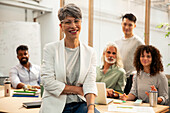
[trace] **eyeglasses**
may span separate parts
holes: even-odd
[[[76,25],[80,25],[81,21],[81,19],[76,19],[72,20],[63,20],[60,22],[68,26],[69,26],[73,23]]]
[[[107,51],[108,54],[110,54],[116,55],[116,52],[112,52],[112,54],[111,51]]]

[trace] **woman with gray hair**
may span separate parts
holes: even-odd
[[[84,44],[79,41],[79,36],[81,29],[81,22],[82,16],[80,8],[73,4],[69,4],[64,7],[60,9],[58,13],[58,17],[60,21],[60,27],[65,34],[65,38],[60,41],[47,44],[44,49],[43,55],[43,59],[41,73],[41,80],[44,87],[44,93],[42,98],[42,102],[40,110],[40,113],[95,113],[100,113],[95,108],[94,101],[97,94],[97,89],[95,81],[96,79],[96,54],[94,49]]]
[[[123,64],[121,59],[119,51],[116,44],[114,43],[108,43],[104,49],[102,57],[102,65],[97,67],[97,76],[96,81],[99,82],[104,82],[106,84],[107,92],[107,97],[110,97],[119,98],[119,94],[115,92],[117,91],[123,93],[124,88],[126,83],[125,80],[126,80],[125,71],[123,68]]]

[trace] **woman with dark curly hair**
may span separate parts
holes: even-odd
[[[161,58],[162,57],[158,49],[153,46],[149,45],[142,45],[137,48],[135,53],[134,56],[134,60],[133,64],[137,71],[137,76],[134,77],[133,82],[132,88],[127,97],[126,94],[121,95],[120,98],[120,99],[125,100],[135,100],[136,98],[144,100],[142,101],[144,102],[149,102],[148,92],[150,89],[154,91],[158,91],[158,104],[167,104],[168,102],[168,82],[166,77],[164,73],[163,72],[163,67],[162,63]]]

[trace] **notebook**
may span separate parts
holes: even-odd
[[[41,106],[41,102],[43,101],[39,100],[38,101],[26,102],[23,103],[23,106],[27,108],[39,108]]]
[[[104,82],[96,82],[98,93],[98,95],[95,99],[95,103],[98,104],[105,104],[105,105],[113,101],[113,99],[111,99],[107,98],[106,90],[106,86]]]

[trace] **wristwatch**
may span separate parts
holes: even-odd
[[[24,91],[28,89],[27,85],[25,85],[22,87],[24,90]]]
[[[116,93],[113,93],[114,97],[114,98],[119,99],[120,95],[120,94]],[[117,97],[117,94],[119,94],[118,95]],[[116,94],[116,95],[115,95],[115,94]]]

